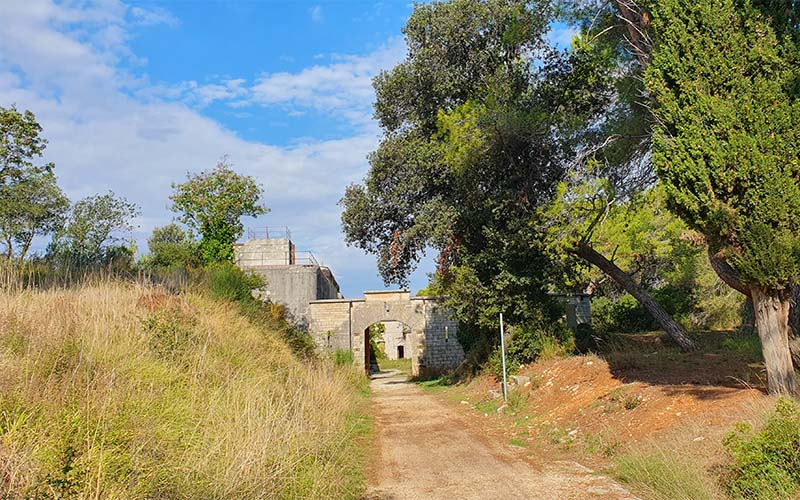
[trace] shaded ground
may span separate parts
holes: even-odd
[[[477,419],[469,418],[452,405],[406,381],[404,375],[391,371],[375,375],[372,382],[378,445],[370,475],[371,488],[366,498],[373,500],[474,500],[490,498],[509,500],[591,499],[610,500],[635,499],[626,490],[605,476],[596,474],[574,462],[561,460],[548,462],[546,456],[537,456],[540,466],[533,466],[523,453],[525,449],[503,444],[487,436]]]

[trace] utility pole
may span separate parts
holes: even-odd
[[[501,351],[502,369],[502,384],[503,396],[505,402],[508,398],[507,382],[506,367],[505,340],[504,342],[504,330],[503,315],[501,312],[499,316],[500,320]]]

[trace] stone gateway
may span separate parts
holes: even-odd
[[[307,310],[308,328],[320,350],[332,352],[338,349],[352,350],[355,364],[365,370],[369,370],[369,326],[378,323],[396,322],[403,324],[402,335],[403,356],[411,358],[412,375],[425,377],[437,375],[457,367],[464,360],[464,351],[457,338],[458,324],[451,317],[451,311],[443,305],[441,298],[431,297],[410,297],[410,292],[406,290],[365,292],[363,299],[349,299],[315,300],[310,302]]]

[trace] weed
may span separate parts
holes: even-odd
[[[527,447],[528,445],[527,441],[523,439],[517,438],[513,438],[509,440],[509,444],[519,447]]]
[[[113,282],[64,290],[11,292],[0,290],[0,323],[14,325],[14,332],[0,327],[0,347],[4,361],[0,392],[0,458],[3,498],[124,498],[130,500],[153,498],[338,498],[357,499],[363,484],[363,436],[370,430],[362,415],[368,388],[366,378],[351,367],[322,360],[302,364],[285,343],[282,332],[266,328],[270,317],[250,320],[237,305],[196,294],[141,300],[151,294],[140,287]]]
[[[680,455],[659,450],[623,454],[615,460],[615,474],[621,480],[649,494],[648,498],[656,500],[711,500],[717,497],[713,484],[703,472],[701,467]]]
[[[354,357],[353,352],[349,349],[337,349],[334,353],[333,357],[334,361],[337,366],[348,366],[352,365],[354,361]]]
[[[506,411],[511,414],[516,414],[525,408],[529,398],[528,394],[520,390],[513,390],[508,393],[508,399],[506,403]]]
[[[738,334],[727,335],[721,343],[721,347],[726,350],[731,351],[744,356],[749,359],[760,360],[762,359],[762,350],[760,341],[757,335],[753,334]]]

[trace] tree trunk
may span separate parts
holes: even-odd
[[[752,298],[748,295],[741,314],[742,318],[741,323],[736,333],[747,334],[755,333],[755,312]]]
[[[751,290],[755,311],[756,325],[762,345],[762,351],[767,371],[768,390],[770,394],[783,395],[793,395],[797,393],[796,377],[789,348],[788,326],[790,301],[786,293],[754,287]]]
[[[579,243],[574,251],[577,256],[596,266],[605,273],[627,292],[633,296],[653,317],[670,338],[674,340],[684,352],[697,350],[699,346],[690,338],[686,332],[647,292],[634,282],[632,278],[615,264],[599,253],[586,243]]]
[[[790,286],[788,328],[787,334],[792,361],[796,370],[800,370],[800,286],[796,285]],[[710,264],[720,279],[734,289],[739,291],[748,297],[748,302],[752,303],[751,290],[746,287],[741,281],[737,273],[732,267],[709,250],[708,255]],[[748,318],[744,318],[743,327],[746,323]]]
[[[788,327],[788,339],[790,352],[795,370],[800,370],[800,286],[794,285],[790,287],[790,299]]]

